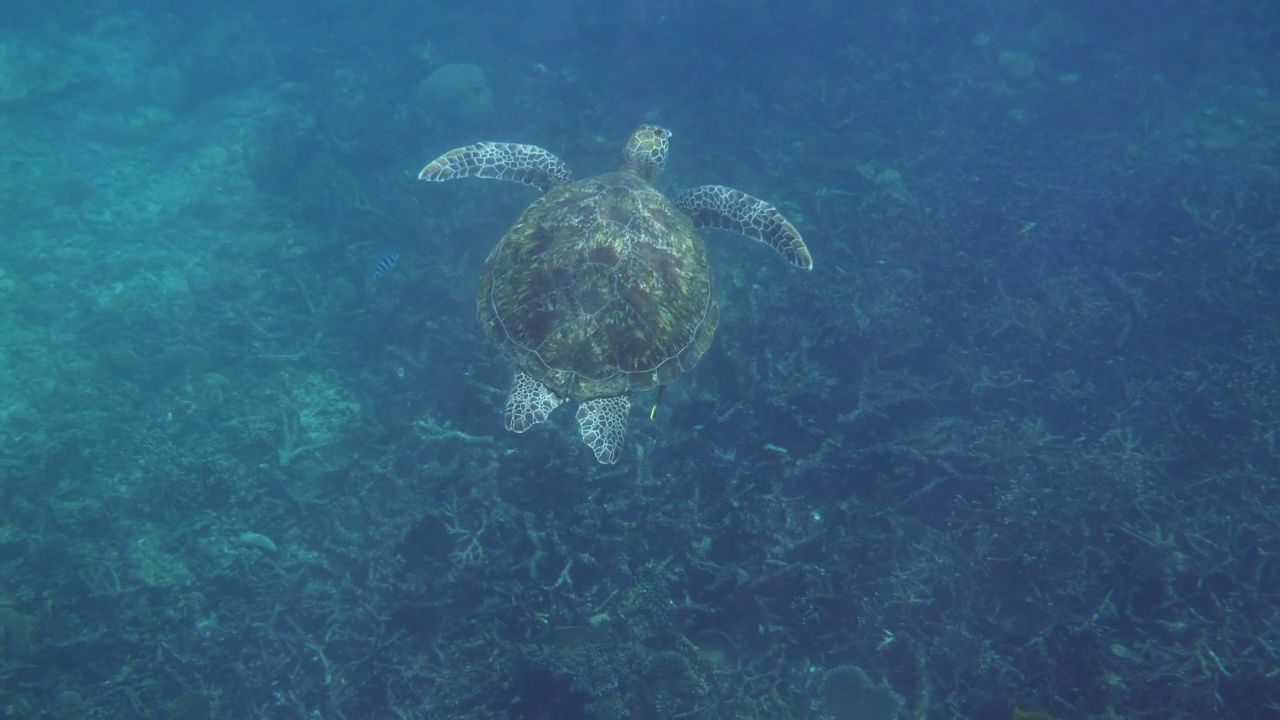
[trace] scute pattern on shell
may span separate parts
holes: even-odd
[[[719,317],[704,243],[688,216],[642,179],[628,173],[608,173],[552,190],[529,207],[503,238],[487,259],[477,294],[478,316],[489,337],[514,363],[562,397],[578,400],[615,395],[666,384],[693,367],[710,345]]]

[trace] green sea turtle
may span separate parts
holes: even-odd
[[[665,385],[694,366],[712,342],[718,319],[717,298],[704,244],[697,228],[722,228],[767,244],[800,269],[812,269],[811,257],[798,231],[774,206],[737,190],[713,184],[684,190],[672,202],[653,186],[665,164],[671,132],[659,126],[643,125],[631,135],[615,171],[574,182],[566,165],[550,152],[532,145],[484,142],[453,149],[426,165],[418,179],[440,181],[469,177],[506,179],[538,188],[544,194],[527,208],[488,256],[477,293],[478,317],[488,337],[515,366],[515,378],[504,412],[506,429],[521,433],[544,420],[567,399],[580,402],[576,415],[582,437],[601,463],[616,463],[625,433],[631,393]]]

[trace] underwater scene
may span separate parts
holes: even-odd
[[[1280,718],[1280,6],[1249,0],[471,0],[100,1],[0,2],[0,719],[331,720],[1172,720]]]

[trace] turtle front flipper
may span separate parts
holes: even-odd
[[[613,464],[617,461],[622,443],[625,437],[627,420],[631,402],[627,395],[590,399],[581,403],[576,414],[583,440],[593,451],[597,460],[603,464]]]
[[[806,270],[812,270],[811,256],[799,232],[773,205],[738,190],[717,185],[707,185],[682,191],[676,198],[676,205],[690,216],[697,226],[727,230],[765,243],[784,256],[791,264]]]
[[[522,433],[534,425],[546,421],[550,413],[564,401],[544,385],[522,370],[518,369],[513,384],[504,412],[504,422],[507,430]]]
[[[467,177],[492,178],[512,181],[539,188],[544,193],[553,188],[567,184],[570,180],[570,172],[566,164],[548,151],[533,145],[506,143],[482,142],[452,150],[432,161],[420,172],[418,179],[425,181],[442,181]]]

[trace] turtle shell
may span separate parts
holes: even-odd
[[[564,399],[579,400],[611,396],[667,384],[695,365],[712,341],[718,320],[718,307],[704,242],[690,219],[647,182],[631,173],[616,171],[552,189],[527,209],[487,258],[477,295],[478,315],[488,337],[514,363]]]

